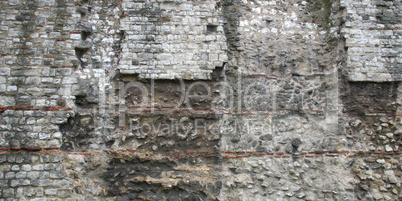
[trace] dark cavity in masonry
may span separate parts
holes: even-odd
[[[76,48],[75,49],[76,57],[78,58],[81,64],[81,67],[85,66],[85,63],[82,59],[83,56],[87,50],[86,49]]]

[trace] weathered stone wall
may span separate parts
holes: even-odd
[[[1,176],[2,198],[5,200],[25,200],[28,198],[39,198],[41,197],[65,199],[72,196],[71,182],[65,179],[67,175],[61,162],[62,156],[58,154],[45,153],[37,154],[31,154],[27,153],[23,154],[19,153],[11,153],[13,154],[2,155],[0,160],[1,162]]]
[[[188,1],[167,0],[163,1],[125,1],[123,4],[124,17],[121,21],[120,27],[124,38],[121,45],[122,56],[118,68],[122,74],[139,74],[140,78],[172,79],[180,77],[186,79],[211,79],[210,75],[216,67],[223,67],[223,62],[227,62],[226,46],[226,38],[223,31],[223,22],[220,8],[216,6],[216,1]]]
[[[331,70],[334,57],[331,51],[336,44],[331,43],[331,39],[337,36],[337,32],[336,19],[329,19],[331,12],[331,3],[328,1],[259,1],[223,1],[222,5],[224,6],[223,13],[228,22],[225,27],[226,33],[228,36],[228,44],[230,48],[229,54],[230,58],[229,65],[236,66],[243,69],[247,69],[248,72],[261,73],[271,75],[284,76],[293,74],[308,75]],[[333,6],[338,6],[334,1]]]
[[[274,200],[397,200],[402,198],[401,133],[401,62],[400,1],[260,0],[121,0],[99,1],[77,0],[2,0],[0,4],[0,182],[0,200]]]
[[[348,55],[346,69],[349,73],[348,78],[353,81],[373,81],[377,82],[392,81],[401,81],[401,48],[402,42],[400,37],[402,30],[401,22],[402,18],[401,1],[369,1],[341,1],[341,7],[345,10],[344,19],[344,26],[341,32],[346,40],[345,46],[348,50]]]

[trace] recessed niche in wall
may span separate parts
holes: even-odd
[[[207,25],[207,33],[212,33],[217,31],[217,25]]]

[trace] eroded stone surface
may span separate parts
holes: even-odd
[[[400,41],[400,1],[356,1],[198,0],[115,0],[111,1],[61,0],[10,0],[0,2],[0,178],[0,200],[296,200],[401,200],[401,130]]]

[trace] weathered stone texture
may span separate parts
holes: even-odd
[[[402,116],[401,55],[401,16],[400,1],[260,0],[53,0],[2,0],[0,7],[0,200],[255,200],[402,200],[401,176]]]
[[[71,197],[73,190],[71,181],[69,181],[61,163],[61,156],[57,154],[16,152],[14,153],[5,155],[1,155],[0,160],[1,168],[0,186],[2,189],[2,200],[9,200],[13,199],[20,200],[48,199],[57,198],[64,199]]]
[[[343,0],[339,2],[345,13],[343,16],[344,25],[341,32],[346,40],[345,46],[347,49],[348,55],[346,69],[349,74],[348,79],[352,81],[373,81],[377,82],[396,81],[401,81],[401,70],[402,62],[401,57],[402,37],[401,39],[402,27],[401,23],[402,18],[401,1],[355,1]]]
[[[229,66],[238,67],[249,72],[269,74],[269,75],[286,76],[293,74],[304,75],[308,75],[331,71],[335,56],[331,50],[336,47],[329,40],[338,37],[337,32],[338,28],[329,19],[331,12],[331,5],[326,1],[313,1],[309,2],[303,1],[236,1],[222,1],[223,13],[228,22],[225,25],[225,33],[227,34],[229,49]],[[334,2],[334,6],[338,5]],[[319,23],[320,20],[324,21]]]
[[[211,79],[211,74],[215,67],[222,67],[224,62],[227,62],[227,51],[226,39],[223,29],[223,19],[220,8],[217,5],[218,1],[213,0],[209,1],[195,1],[168,0],[164,1],[124,1],[123,6],[124,14],[120,24],[120,31],[124,38],[121,44],[121,59],[118,68],[122,74],[139,74],[140,78],[173,79],[177,78],[190,79]]]

